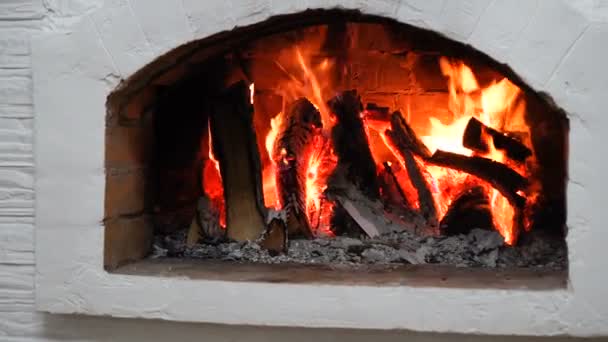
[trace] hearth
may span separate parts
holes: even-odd
[[[566,267],[565,222],[565,193],[568,123],[564,113],[525,84],[514,72],[478,51],[434,33],[389,20],[347,11],[305,11],[180,46],[118,87],[108,98],[106,145],[106,221],[105,264],[110,269],[141,257],[203,259],[233,262],[322,264],[355,267],[366,265],[438,264],[478,267],[541,267],[560,270]],[[140,225],[153,228],[154,233],[126,243],[124,230]],[[125,163],[124,153],[138,155]]]

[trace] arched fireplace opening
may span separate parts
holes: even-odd
[[[566,265],[565,226],[565,193],[568,123],[564,113],[532,89],[510,69],[473,48],[431,32],[383,18],[343,10],[311,11],[276,17],[262,23],[226,32],[178,47],[137,72],[109,95],[106,135],[106,217],[105,264],[108,269],[146,256],[192,258],[243,262],[365,265],[438,264],[478,267],[542,267],[563,269]]]

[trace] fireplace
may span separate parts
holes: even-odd
[[[607,333],[603,262],[607,238],[602,200],[606,192],[606,164],[597,154],[604,142],[608,51],[597,44],[608,36],[604,8],[594,2],[430,1],[401,0],[329,1],[118,1],[101,1],[82,9],[87,15],[71,17],[72,11],[49,14],[50,24],[31,44],[35,135],[36,308],[42,311],[227,324],[407,330],[512,335],[599,335]],[[189,109],[224,106],[221,112],[248,112],[253,124],[238,126],[256,136],[246,150],[259,156],[261,191],[247,191],[278,219],[285,207],[267,205],[262,172],[270,160],[265,142],[273,118],[303,96],[321,116],[320,135],[334,143],[333,127],[323,122],[323,105],[334,99],[360,100],[359,116],[372,160],[378,145],[388,158],[364,164],[377,172],[378,200],[345,173],[348,192],[337,192],[334,178],[321,193],[336,204],[331,214],[352,224],[330,224],[331,236],[288,236],[287,251],[271,251],[259,237],[250,242],[222,240],[231,228],[216,230],[217,240],[194,234],[195,246],[187,246],[191,226],[201,225],[199,204],[203,194],[201,165],[212,159],[206,146],[220,143],[227,134],[216,134],[210,110],[204,110],[207,119]],[[487,158],[503,138],[523,145],[533,153],[522,162],[491,159],[499,166],[523,175],[527,184],[540,180],[541,189],[515,192],[527,202],[533,192],[541,196],[522,218],[534,219],[531,229],[518,229],[511,246],[496,227],[488,193],[470,186],[454,224],[445,225],[427,174],[448,165],[428,165],[438,150],[463,156],[469,165],[472,157]],[[485,113],[482,94],[506,78],[519,94],[508,112],[514,117],[522,97],[525,103],[524,130],[508,125],[496,125],[474,111],[482,145],[466,147],[463,138],[471,117],[464,117],[462,130],[456,135],[463,151],[428,144],[429,128],[450,128],[457,103],[470,103]],[[260,78],[259,72],[270,75],[276,64],[262,65],[260,59],[281,49],[269,43],[282,36],[279,46],[292,55],[296,46],[322,88],[322,102],[307,94],[273,92],[285,79]],[[429,187],[429,201],[439,214],[435,225],[414,204],[419,188],[404,185],[387,194],[385,184],[409,178],[406,161],[413,159]],[[399,213],[394,221],[405,230],[372,236],[360,227],[384,229],[373,220],[383,220],[409,208],[412,217]],[[409,144],[384,144],[387,130],[418,139],[432,156]],[[283,75],[300,85],[308,83],[298,59],[289,58]],[[452,75],[473,74],[476,84],[469,88],[444,71],[461,70]],[[489,187],[504,197],[506,176]],[[325,41],[330,34],[347,42],[333,49]],[[549,170],[518,169],[534,161]],[[222,152],[211,153],[222,169]],[[250,158],[226,159],[255,165]],[[69,19],[57,22],[55,14],[69,14]],[[166,107],[176,109],[168,115],[158,115]],[[172,137],[181,143],[178,149],[170,147]],[[396,58],[406,61],[401,66],[390,65]],[[231,101],[218,101],[232,91]],[[314,51],[314,37],[322,47]],[[451,96],[452,79],[457,96]],[[403,150],[414,156],[403,159]],[[202,83],[195,78],[207,74]]]
[[[517,268],[564,270],[567,264],[565,236],[568,119],[551,99],[534,91],[513,70],[471,47],[431,32],[387,19],[344,10],[313,10],[282,16],[180,46],[149,64],[108,95],[106,126],[105,268],[112,269],[147,256],[160,261],[170,258],[220,261],[228,263],[309,264],[357,267],[437,264],[462,267]]]

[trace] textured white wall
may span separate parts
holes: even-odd
[[[32,131],[34,126],[29,41],[30,37],[42,31],[63,30],[100,5],[101,0],[0,0],[0,341],[49,341],[80,340],[103,341],[175,340],[246,341],[329,341],[347,339],[351,341],[402,341],[406,336],[418,341],[484,341],[483,337],[346,330],[233,327],[210,325],[70,316],[48,315],[34,312],[34,176]],[[573,3],[589,16],[599,21],[608,21],[608,4],[604,1],[579,0]],[[408,9],[413,23],[422,12],[445,10],[447,6],[440,1],[403,1],[402,9]],[[453,23],[455,37],[462,32],[472,32],[474,26],[486,24],[478,21],[475,1],[470,0],[472,11]],[[146,38],[163,47],[166,41],[161,30]],[[132,67],[127,59],[119,59],[116,66],[128,73]],[[146,5],[146,0],[131,0],[130,5],[135,8]],[[190,27],[183,27],[186,40],[192,27],[197,28],[196,23],[190,23]],[[196,6],[197,1],[182,0],[185,6]],[[153,33],[154,22],[146,22],[145,18],[140,20],[142,25],[150,24]],[[501,10],[490,6],[484,11]],[[207,0],[199,0],[198,5],[207,4]],[[238,4],[251,2],[232,0]],[[99,33],[112,35],[110,27],[108,32]],[[488,48],[500,49],[502,45]],[[255,7],[247,11],[257,11]]]

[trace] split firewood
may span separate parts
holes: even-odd
[[[334,221],[336,229],[335,233],[341,235],[346,234],[352,236],[360,235],[364,234],[370,237],[396,232],[408,231],[415,232],[419,230],[419,222],[413,218],[410,220],[403,220],[398,216],[392,215],[386,211],[381,201],[372,199],[347,180],[342,176],[335,179],[331,187],[327,189],[326,193],[329,199],[335,203],[334,216],[333,223]],[[349,226],[349,231],[339,231],[344,228],[343,223]],[[356,226],[352,227],[353,222]]]
[[[411,182],[417,192],[419,203],[420,212],[428,221],[430,225],[434,226],[438,223],[437,210],[433,196],[428,183],[417,161],[414,156],[418,156],[423,159],[430,156],[430,152],[426,146],[419,140],[414,132],[398,111],[391,116],[391,128],[384,133],[394,150],[398,152],[404,164]]]
[[[514,138],[506,135],[492,128],[485,125],[477,119],[472,117],[469,121],[463,135],[463,146],[476,151],[486,153],[490,151],[490,147],[489,144],[493,144],[494,148],[504,152],[507,157],[518,162],[523,162],[532,155],[532,151],[522,143]]]
[[[472,228],[492,228],[492,218],[490,210],[489,201],[487,194],[482,187],[477,186],[472,188],[468,188],[457,196],[452,202],[445,215],[441,220],[440,225],[441,233],[447,235],[468,234]]]
[[[345,170],[347,179],[357,185],[360,190],[373,199],[379,198],[379,190],[376,175],[376,167],[374,162],[363,122],[361,118],[362,106],[361,102],[356,90],[341,92],[327,103],[329,107],[336,119],[336,123],[332,129],[331,133],[334,146],[334,150],[338,158],[338,169]]]
[[[272,157],[276,167],[277,189],[281,205],[286,212],[289,235],[293,236],[300,234],[312,239],[314,234],[306,214],[305,198],[306,192],[306,174],[315,136],[321,134],[322,123],[319,111],[306,98],[301,98],[292,103],[287,110],[273,147]]]
[[[369,237],[376,237],[380,235],[385,232],[379,230],[379,226],[374,222],[370,219],[374,216],[366,207],[362,205],[358,205],[354,202],[345,197],[338,197],[338,203],[349,215],[357,224],[365,234]]]
[[[217,96],[210,99],[209,109],[211,114],[210,127],[214,155],[218,158],[224,190],[226,213],[226,226],[228,238],[238,241],[255,240],[264,232],[265,228],[264,218],[266,209],[264,205],[260,159],[257,146],[253,122],[253,110],[250,100],[250,92],[248,86],[243,82],[238,82]]]
[[[267,228],[260,240],[260,246],[264,249],[268,250],[272,256],[288,252],[287,251],[288,245],[288,233],[286,223],[286,213],[283,211],[277,212],[271,211],[269,214]]]
[[[387,198],[391,204],[393,203],[399,206],[404,206],[410,208],[411,205],[399,183],[397,178],[390,163],[386,161],[383,164],[384,168],[384,172],[381,173],[381,187],[383,190],[383,197]]]
[[[468,173],[481,179],[489,183],[503,195],[507,198],[512,205],[518,208],[523,208],[526,201],[524,197],[520,196],[517,192],[525,189],[528,185],[527,179],[518,173],[502,163],[496,162],[490,159],[476,156],[467,156],[445,151],[437,150],[427,161],[431,164],[450,168]]]
[[[397,147],[399,151],[410,151],[415,155],[425,159],[429,158],[431,156],[431,152],[426,146],[418,137],[414,131],[403,117],[398,110],[391,115],[391,132],[392,130],[391,139],[395,147]]]
[[[386,133],[396,149],[405,158],[408,154],[401,151],[409,151],[425,162],[431,164],[459,170],[477,177],[489,183],[508,199],[511,204],[520,208],[525,204],[525,199],[516,192],[526,189],[528,184],[527,180],[521,175],[504,164],[485,158],[477,156],[467,156],[445,151],[437,150],[432,156],[428,149],[419,139],[400,114],[396,111],[391,119],[391,130]]]

